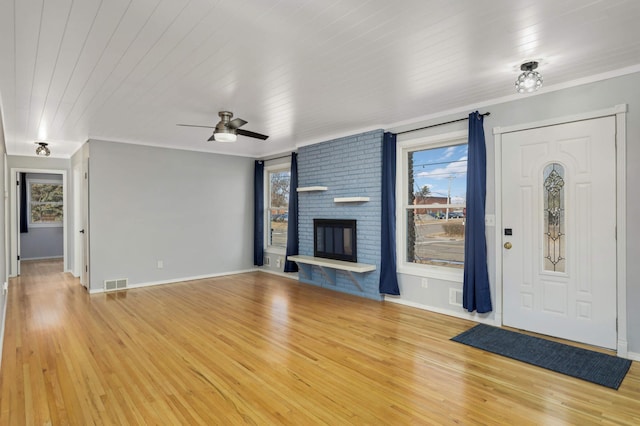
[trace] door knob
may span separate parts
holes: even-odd
[[[505,244],[504,242],[504,248],[508,250],[512,248],[512,244],[510,242],[506,242]]]

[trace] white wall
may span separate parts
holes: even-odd
[[[130,286],[183,280],[193,277],[212,276],[253,269],[253,159],[119,143],[91,140],[89,144],[90,154],[89,180],[90,238],[90,283],[92,291],[100,291],[104,285],[104,280],[128,278]],[[158,268],[158,261],[163,261],[162,269]]]
[[[640,311],[636,308],[640,303],[640,261],[640,229],[640,168],[640,85],[640,73],[629,75],[558,91],[531,96],[524,96],[520,99],[479,108],[481,112],[489,111],[491,115],[485,118],[484,125],[487,149],[487,214],[495,214],[495,170],[493,128],[532,122],[599,110],[613,107],[618,104],[628,104],[626,156],[627,174],[627,222],[625,231],[627,236],[627,318],[629,351],[640,355]],[[399,278],[402,296],[400,300],[406,303],[427,306],[440,311],[463,316],[467,315],[462,308],[449,305],[449,288],[462,288],[462,284],[430,279],[428,288],[421,288],[420,278],[401,274]],[[495,307],[496,276],[495,239],[494,228],[487,227],[487,236],[489,271],[493,301]],[[398,136],[398,141],[466,129],[467,123],[462,122]],[[410,126],[415,128],[459,118],[465,114],[458,114],[429,122],[419,123]],[[475,318],[493,320],[493,313]],[[391,129],[397,132],[408,128]]]
[[[1,232],[2,238],[0,244],[0,366],[3,348],[7,301],[7,296],[3,289],[4,283],[8,281],[8,264],[9,260],[7,251],[9,236],[8,222],[6,220],[9,206],[7,197],[9,186],[8,171],[5,167],[6,146],[4,133],[3,120],[3,114],[0,107],[0,186],[3,190],[5,195],[3,205],[0,209],[0,223],[4,225]]]

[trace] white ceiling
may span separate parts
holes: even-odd
[[[640,69],[640,1],[532,0],[456,0],[130,0],[0,0],[0,92],[7,151],[11,155],[34,155],[34,140],[48,140],[53,156],[68,157],[89,138],[259,157],[291,150],[294,146],[397,124],[511,95],[521,62],[538,58],[547,89],[593,75]],[[240,137],[234,145],[207,142],[212,130],[175,126],[179,123],[216,125],[219,110],[229,110],[249,122],[243,129],[271,135],[267,141]]]

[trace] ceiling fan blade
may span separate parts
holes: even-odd
[[[215,141],[215,134],[211,134],[213,135],[206,141]]]
[[[269,136],[249,131],[240,129],[237,129],[236,132],[239,135],[255,138],[263,140],[266,140]]]
[[[207,128],[215,128],[215,126],[207,126],[199,125],[181,124],[177,124],[177,126],[190,127]]]
[[[230,129],[236,129],[248,123],[248,122],[240,118],[238,118],[231,120],[226,127]]]

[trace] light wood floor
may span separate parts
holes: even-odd
[[[247,424],[336,425],[361,424],[381,425],[416,424],[640,424],[640,365],[635,362],[618,392],[449,341],[473,323],[391,303],[379,303],[301,284],[261,272],[90,296],[71,275],[62,273],[60,261],[23,263],[23,276],[11,280],[0,382],[0,425],[41,424],[196,424],[219,425]]]

